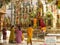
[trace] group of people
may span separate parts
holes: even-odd
[[[10,43],[20,43],[18,44],[22,43],[23,39],[24,41],[24,36],[23,32],[21,28],[22,27],[18,25],[16,26],[12,25],[9,31],[10,31],[9,42]],[[34,31],[32,27],[31,26],[30,24],[29,27],[27,29],[27,45],[30,43],[32,45],[32,43],[33,31]],[[7,28],[5,26],[2,31],[3,33],[3,40],[6,40],[7,36],[6,38],[7,32],[6,34]]]
[[[24,39],[24,35],[20,25],[16,25],[16,26],[13,25],[11,26],[9,32],[10,30],[9,42],[10,43],[15,43],[13,42],[18,43],[22,43],[22,42]],[[33,33],[34,29],[33,28],[35,27],[36,28],[37,23],[36,25],[37,20],[35,19],[34,18],[34,27],[33,27],[32,26],[30,23],[27,29],[26,28],[27,32],[27,45],[30,43],[32,45],[32,41]],[[42,32],[46,32],[46,27],[45,23],[44,23],[42,18],[40,18],[39,22],[40,28]],[[8,30],[4,27],[2,31],[3,33],[3,38],[5,41],[7,37],[6,36],[6,30]]]
[[[9,39],[9,43],[15,43],[13,42],[18,43],[20,43],[18,44],[22,43],[23,39],[24,41],[24,36],[23,32],[21,28],[21,25],[12,25],[10,28],[10,34]],[[34,18],[33,23],[34,27],[32,27],[32,24],[29,24],[29,25],[26,30],[27,30],[27,45],[30,43],[32,45],[32,42],[33,32],[37,25],[37,21],[38,22],[40,23],[38,24],[40,28],[38,29],[41,29],[42,32],[46,32],[46,26],[43,19],[40,17],[38,21],[36,18]],[[4,27],[2,31],[3,33],[3,39],[6,40],[6,30],[8,30]],[[38,17],[39,17],[39,16],[38,15]]]
[[[11,26],[9,32],[10,30],[9,42],[10,43],[21,43],[24,39],[24,35],[20,25],[14,25],[16,26],[13,25]],[[34,29],[33,28],[36,28],[37,23],[36,25],[37,21],[37,19],[35,17],[34,19],[34,25],[33,23],[34,27],[31,26],[33,25],[29,24],[29,25],[27,29],[26,28],[27,32],[27,45],[30,43],[32,45],[32,41],[33,33]],[[46,32],[46,26],[42,18],[41,17],[39,21],[38,19],[40,29],[43,31],[41,32]],[[2,31],[3,33],[3,39],[6,40],[7,36],[6,38],[7,32],[6,34],[7,28],[4,27]]]

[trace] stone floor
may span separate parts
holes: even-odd
[[[3,43],[3,45],[27,45],[27,43],[28,42],[24,41],[20,44],[12,43]],[[43,42],[33,41],[33,45],[44,45],[44,43]],[[51,45],[60,45],[60,43],[55,43],[57,44],[48,44]]]
[[[13,43],[15,44],[9,43],[3,43],[3,45],[27,45],[27,42],[25,41],[20,44],[19,44]],[[33,45],[43,45],[43,42],[35,42],[34,40]]]

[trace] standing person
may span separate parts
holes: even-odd
[[[30,24],[29,27],[27,30],[27,35],[28,37],[27,41],[27,45],[30,43],[32,45],[32,39],[33,33],[33,29]]]
[[[16,34],[16,43],[21,43],[22,41],[22,33],[20,25],[19,27],[18,25],[15,32]]]
[[[3,39],[5,43],[6,41],[6,35],[7,35],[6,31],[6,27],[5,26],[2,30],[3,34]]]
[[[15,39],[15,33],[14,24],[13,26],[12,24],[11,28],[10,32],[11,30],[9,41],[10,43],[14,43]]]
[[[33,20],[33,27],[36,28],[37,26],[37,19],[35,17]]]

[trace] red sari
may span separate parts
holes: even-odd
[[[43,19],[41,17],[40,20],[40,27],[43,32],[46,32],[46,26]]]
[[[41,17],[40,19],[40,27],[45,27],[46,26],[43,19]]]

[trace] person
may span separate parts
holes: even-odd
[[[10,33],[11,31],[10,35],[9,40],[10,43],[14,43],[15,41],[15,29],[13,24],[11,27]]]
[[[4,42],[6,42],[6,37],[7,33],[6,32],[6,27],[5,27],[2,29],[3,37]]]
[[[33,27],[36,28],[37,26],[37,19],[35,17],[33,20]]]
[[[42,32],[46,32],[46,24],[45,24],[43,19],[42,18],[41,16],[40,18],[40,27],[42,31]]]
[[[33,33],[33,29],[30,24],[27,30],[27,37],[28,35],[27,41],[27,45],[30,43],[32,45],[32,39]]]
[[[5,26],[2,30],[3,34],[3,40],[6,40],[6,30]]]
[[[16,41],[16,43],[21,43],[22,41],[22,34],[21,27],[19,26],[17,26],[15,31],[16,35],[16,39],[15,37]]]

